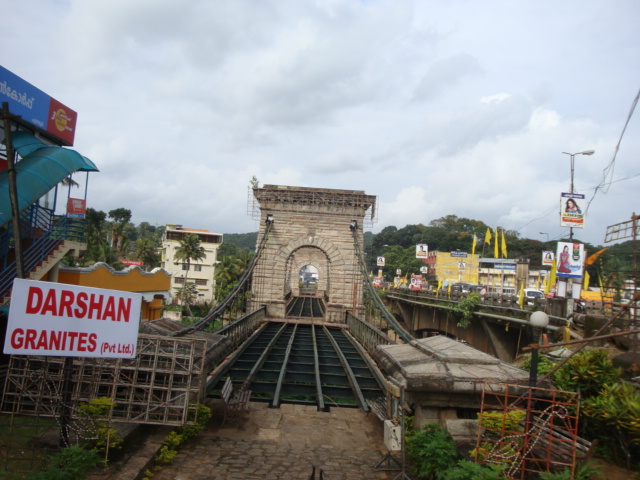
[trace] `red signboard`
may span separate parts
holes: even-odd
[[[144,264],[144,262],[143,261],[135,260],[121,260],[121,262],[123,265],[132,266],[143,266]]]
[[[61,139],[67,144],[72,145],[73,143],[77,119],[77,113],[73,110],[67,107],[53,98],[50,99],[48,117],[48,121],[46,131]]]
[[[68,200],[67,213],[68,218],[85,218],[86,212],[86,201],[83,199],[69,198]]]

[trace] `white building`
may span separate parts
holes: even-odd
[[[209,301],[213,299],[215,266],[217,262],[217,250],[223,240],[223,235],[203,230],[184,228],[180,225],[172,224],[167,224],[162,241],[162,268],[172,275],[171,288],[174,295],[178,289],[182,287],[186,281],[187,265],[186,261],[178,261],[175,257],[176,251],[184,237],[188,234],[196,234],[200,239],[201,245],[205,251],[205,258],[201,260],[192,260],[188,273],[188,281],[195,283],[198,291],[198,301]]]

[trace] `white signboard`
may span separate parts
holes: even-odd
[[[142,295],[135,293],[84,287],[57,283],[15,279],[12,292],[4,350],[4,354],[83,357],[134,358],[136,353]]]

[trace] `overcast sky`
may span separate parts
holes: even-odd
[[[134,223],[175,223],[219,233],[244,233],[258,230],[247,210],[248,185],[253,175],[263,184],[361,190],[378,197],[379,214],[373,232],[390,225],[424,224],[451,213],[520,232],[521,236],[546,241],[568,235],[568,229],[559,227],[559,194],[570,189],[570,160],[563,152],[597,151],[593,156],[576,156],[575,186],[590,202],[584,230],[575,230],[575,238],[602,245],[607,226],[629,220],[633,212],[640,213],[640,111],[631,118],[612,169],[616,147],[640,87],[640,2],[629,0],[498,1],[318,0],[0,0],[2,19],[0,64],[79,113],[74,149],[93,160],[101,171],[89,177],[88,206],[105,211],[124,206],[132,210]]]

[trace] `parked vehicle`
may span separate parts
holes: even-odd
[[[535,289],[524,289],[524,293],[525,301],[527,305],[534,305],[537,299],[539,304],[540,303],[544,304],[546,301],[545,295],[542,291]]]

